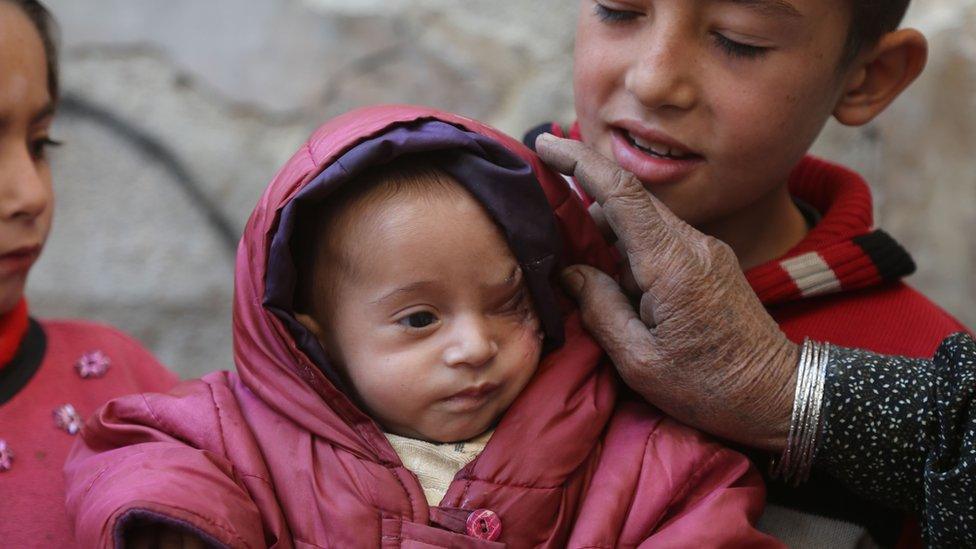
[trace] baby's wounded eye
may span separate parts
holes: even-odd
[[[436,323],[438,319],[435,314],[427,311],[413,313],[401,319],[399,322],[404,325],[411,328],[424,328]]]

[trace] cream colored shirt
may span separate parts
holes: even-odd
[[[434,506],[439,505],[456,474],[465,466],[476,458],[484,449],[494,430],[490,430],[471,440],[453,443],[433,443],[386,433],[385,435],[405,466],[417,476],[429,505]]]

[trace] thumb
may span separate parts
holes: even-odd
[[[567,290],[577,301],[580,307],[582,321],[584,326],[608,354],[620,372],[631,379],[638,385],[651,382],[651,378],[654,374],[648,361],[653,355],[654,337],[632,306],[616,281],[608,275],[590,266],[576,265],[564,270],[562,274],[563,283]]]

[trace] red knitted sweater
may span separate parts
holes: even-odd
[[[920,293],[901,282],[900,278],[914,272],[914,264],[906,252],[884,232],[873,229],[872,202],[867,184],[855,172],[809,156],[795,170],[789,182],[791,193],[816,209],[823,217],[806,237],[783,257],[751,269],[746,274],[750,283],[788,336],[799,343],[804,337],[887,354],[930,358],[942,340],[953,333],[967,330],[963,325]]]
[[[915,271],[915,265],[908,253],[887,234],[873,228],[873,207],[869,187],[859,175],[843,167],[809,156],[794,169],[789,182],[791,195],[816,209],[820,218],[803,240],[782,257],[751,269],[745,273],[751,285],[788,337],[798,342],[806,338],[888,354],[930,358],[941,341],[954,332],[967,331],[955,318],[899,280]],[[556,124],[544,124],[529,132],[524,140],[533,146],[535,138],[544,131],[581,141],[578,125],[574,124],[567,132]],[[576,189],[586,202],[592,202],[577,185]]]
[[[5,330],[0,336],[0,345],[12,338],[14,351],[0,370],[0,533],[0,547],[71,547],[75,545],[64,507],[65,491],[62,469],[66,457],[85,418],[110,399],[135,392],[162,392],[172,387],[178,379],[133,339],[112,328],[89,323],[72,321],[28,321],[25,304],[0,318],[0,324]]]
[[[873,227],[873,207],[869,187],[859,175],[843,167],[809,156],[796,167],[789,180],[789,188],[795,199],[815,209],[819,219],[802,241],[782,257],[750,269],[745,274],[752,287],[789,338],[798,343],[806,338],[885,354],[930,358],[944,339],[954,333],[968,330],[949,314],[900,280],[914,272],[915,265],[908,253],[886,233]],[[792,508],[865,525],[882,545],[893,545],[902,525],[899,515],[858,497],[832,479],[815,472],[809,483],[798,489],[787,489],[775,482],[769,485],[769,501]],[[532,145],[540,132],[549,131],[559,136],[582,140],[576,124],[567,132],[555,124],[545,124],[528,133],[524,140]],[[901,546],[921,546],[917,532],[901,537]],[[592,202],[577,185],[576,192],[587,202]]]

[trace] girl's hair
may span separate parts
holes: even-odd
[[[60,97],[57,37],[57,24],[49,10],[39,0],[1,0],[15,5],[25,13],[40,35],[45,51],[47,67],[48,90],[53,102],[57,102]]]

